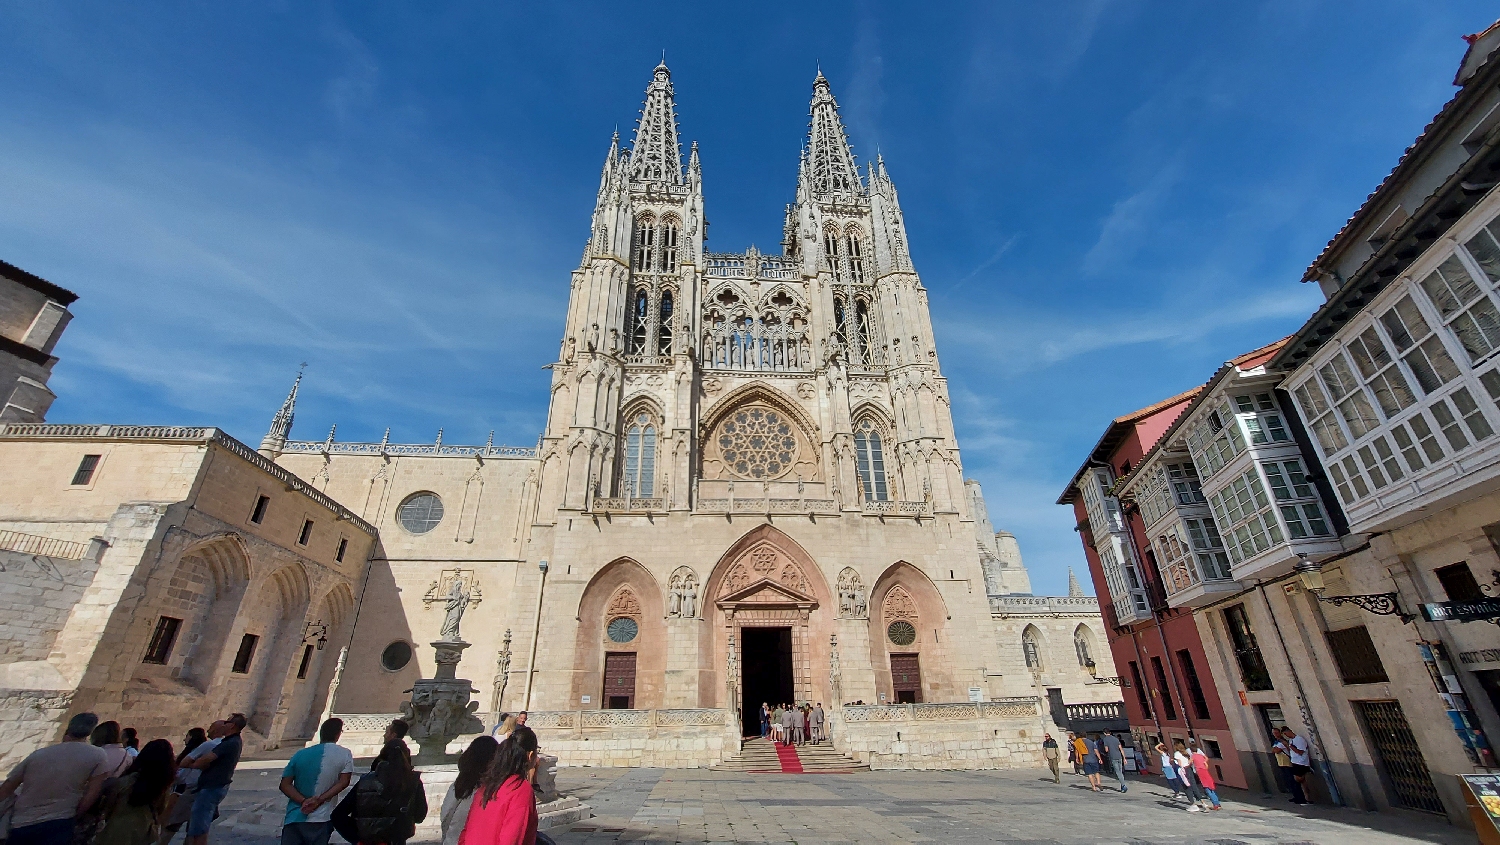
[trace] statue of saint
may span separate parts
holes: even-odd
[[[467,608],[470,596],[464,585],[462,576],[457,576],[453,580],[449,591],[445,599],[446,615],[441,628],[439,639],[446,642],[453,642],[460,641],[459,634],[460,621]]]
[[[854,612],[855,618],[867,618],[868,603],[866,594],[862,585],[854,585]]]
[[[696,618],[697,614],[696,602],[697,598],[696,585],[694,579],[690,577],[685,580],[682,592],[682,616],[686,618]]]

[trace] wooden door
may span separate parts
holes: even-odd
[[[634,709],[637,653],[631,652],[606,652],[605,659],[604,686],[601,704],[604,709]]]
[[[891,654],[891,671],[896,703],[921,703],[922,697],[919,658],[918,654]]]

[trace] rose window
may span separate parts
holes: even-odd
[[[798,443],[790,422],[782,413],[764,408],[749,408],[736,412],[720,426],[717,441],[724,462],[734,474],[743,478],[768,479],[780,476],[790,468],[798,452]]]

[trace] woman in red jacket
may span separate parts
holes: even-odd
[[[490,766],[481,780],[480,789],[459,840],[459,845],[537,845],[538,817],[532,783],[538,760],[538,741],[534,731],[519,725],[505,742],[501,743]]]

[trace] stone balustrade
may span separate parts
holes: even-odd
[[[847,705],[830,712],[830,735],[837,750],[875,769],[926,769],[933,770],[1027,768],[1043,766],[1041,751],[1041,701],[1036,697],[1017,697],[983,702],[877,705]]]
[[[731,710],[695,709],[529,711],[527,726],[536,731],[545,751],[558,757],[563,766],[639,766],[677,768],[696,768],[712,766],[724,759],[724,755],[737,753],[739,726]]]

